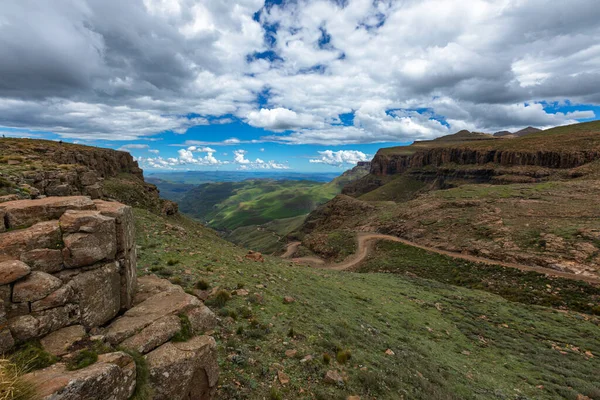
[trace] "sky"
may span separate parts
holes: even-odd
[[[597,0],[124,0],[3,0],[0,9],[0,134],[10,136],[60,140],[129,151],[145,170],[253,170],[340,171],[372,158],[379,148],[405,144],[454,133],[463,129],[482,132],[515,131],[528,126],[543,128],[600,119],[600,10]]]

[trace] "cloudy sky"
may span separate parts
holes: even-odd
[[[378,148],[446,135],[462,129],[482,131],[517,130],[529,125],[543,128],[600,118],[600,8],[595,0],[133,0],[3,0],[0,9],[0,131],[7,136],[58,139],[130,151],[145,169],[253,169],[340,170],[371,157]]]

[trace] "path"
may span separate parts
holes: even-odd
[[[378,240],[386,240],[400,243],[457,259],[465,260],[470,262],[514,268],[524,271],[532,271],[552,276],[598,284],[600,284],[600,278],[579,275],[550,269],[500,261],[474,256],[457,253],[417,244],[413,242],[393,236],[373,233],[364,233],[358,235],[358,249],[356,253],[340,263],[330,264],[326,264],[325,261],[317,257],[309,257],[293,258],[292,262],[309,264],[319,268],[342,271],[352,269],[365,260],[369,253],[373,249],[372,243]],[[291,242],[288,246],[286,251],[282,257],[289,258],[296,252],[301,243],[299,242]]]

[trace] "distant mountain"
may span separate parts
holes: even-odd
[[[495,137],[499,137],[514,136],[512,132],[508,131],[498,131],[500,132],[496,132],[492,135]]]
[[[238,182],[253,179],[296,180],[294,181],[305,180],[319,182],[329,182],[338,176],[340,173],[332,172],[328,172],[324,173],[320,172],[299,172],[277,171],[177,171],[175,172],[153,172],[145,174],[148,181],[153,183],[158,179],[174,183],[198,185],[199,184],[217,182]]]
[[[480,132],[471,132],[467,130],[462,130],[457,133],[440,137],[433,140],[435,142],[454,142],[459,141],[484,140],[489,140],[493,139],[493,136],[489,134]]]
[[[529,127],[523,129],[519,131],[514,133],[515,136],[520,137],[528,135],[534,133],[540,132],[543,130],[533,127],[529,126]]]

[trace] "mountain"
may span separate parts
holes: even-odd
[[[31,272],[19,259],[0,264],[4,283],[2,345],[14,334],[19,343],[2,357],[0,372],[11,378],[0,382],[0,389],[15,389],[20,398],[59,397],[67,391],[72,398],[129,398],[150,399],[158,393],[168,399],[199,398],[296,398],[459,399],[492,398],[595,398],[599,388],[600,344],[591,338],[599,337],[600,289],[590,283],[497,265],[482,264],[399,243],[381,241],[368,245],[368,255],[353,273],[333,269],[329,263],[313,269],[276,257],[255,255],[221,238],[217,233],[185,215],[161,213],[140,200],[158,194],[155,189],[131,198],[134,209],[112,202],[92,201],[86,198],[51,198],[1,203],[2,225],[0,255],[24,253],[23,260],[36,268]],[[586,252],[597,241],[596,206],[599,164],[593,160],[578,167],[535,170],[518,166],[513,170],[543,181],[533,185],[461,183],[464,171],[473,165],[428,165],[385,176],[374,170],[360,180],[406,177],[425,184],[413,200],[369,201],[340,194],[311,213],[306,223],[290,219],[266,222],[274,233],[295,225],[315,250],[341,258],[360,253],[355,236],[375,229],[420,241],[456,244],[499,239],[498,232],[515,227],[523,230],[523,241],[550,252],[563,245],[566,251]],[[57,144],[37,141],[10,142],[10,152],[0,155],[1,194],[26,198],[77,193],[118,177],[121,190],[151,188],[127,154],[88,147],[65,147],[72,155],[53,157]],[[593,150],[592,127],[574,127],[550,135],[575,153],[578,141],[569,142],[568,136],[579,136]],[[127,270],[137,265],[137,288],[130,311],[120,310],[120,300],[133,295]],[[429,187],[432,170],[452,188]],[[530,235],[538,226],[559,227],[551,236]],[[36,217],[44,222],[32,226],[14,221]],[[518,213],[514,219],[497,220],[512,208]],[[74,324],[80,319],[95,319],[91,327]],[[46,336],[49,331],[67,325],[66,330]],[[326,185],[339,188],[345,178]],[[45,185],[30,176],[41,173]],[[571,203],[574,194],[587,196]],[[309,247],[298,251],[310,256]],[[110,262],[113,256],[129,258]],[[87,180],[91,172],[99,178]],[[505,240],[499,246],[510,248]]]
[[[543,130],[533,127],[530,126],[514,133],[515,136],[520,137],[528,135],[534,133],[540,132]]]
[[[500,132],[496,132],[492,135],[495,137],[502,137],[513,136],[513,133],[509,131],[498,131]]]
[[[338,196],[309,215],[298,234],[309,249],[315,249],[314,243],[334,232],[373,231],[398,236],[428,246],[454,252],[477,255],[554,270],[566,271],[587,276],[600,276],[600,238],[594,221],[600,217],[600,211],[595,204],[597,191],[600,186],[600,122],[596,121],[551,129],[508,140],[470,140],[446,142],[419,142],[409,146],[381,149],[372,160],[370,174],[346,186],[342,192],[353,198]]]

